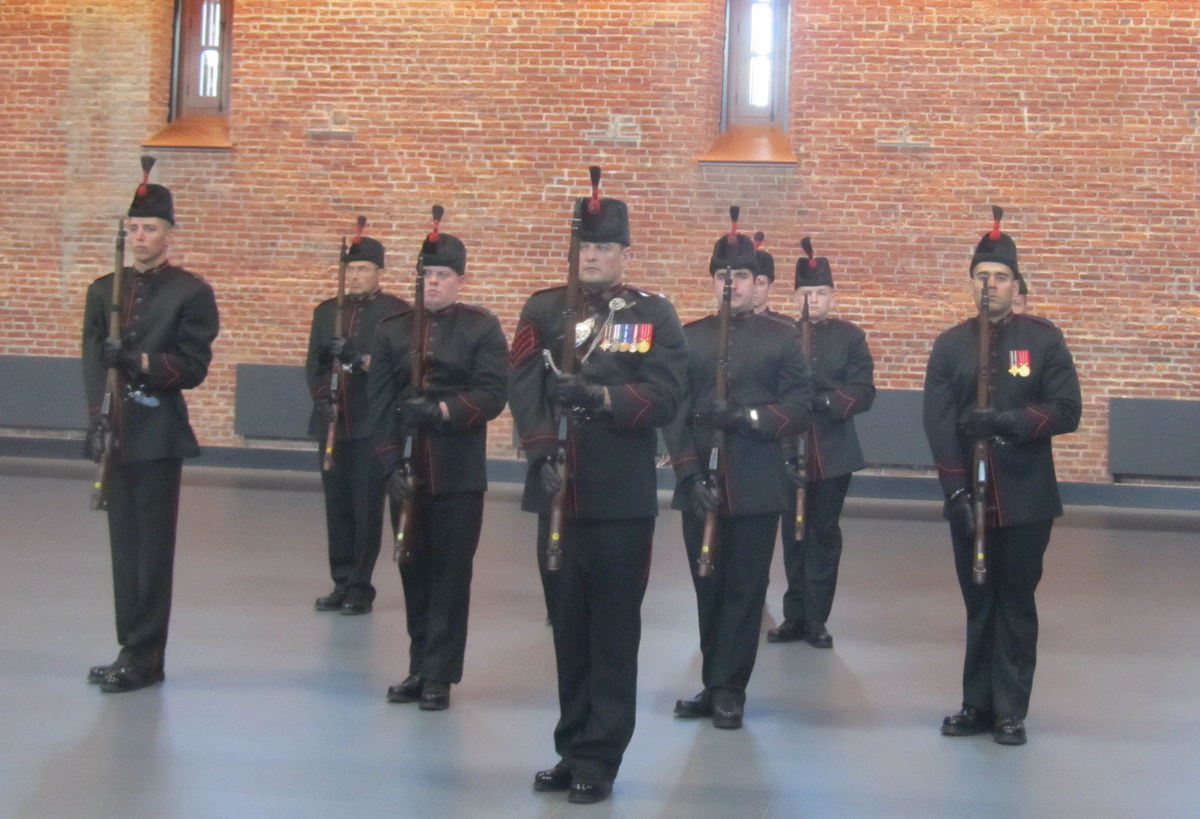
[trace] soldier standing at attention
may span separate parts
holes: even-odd
[[[338,611],[349,616],[370,613],[376,593],[371,578],[381,545],[384,496],[383,475],[374,452],[369,416],[367,387],[371,344],[378,321],[406,307],[407,302],[382,291],[380,283],[385,271],[385,248],[379,241],[362,235],[360,231],[345,253],[345,300],[340,306],[338,297],[325,300],[314,309],[305,368],[313,406],[308,432],[320,441],[318,453],[323,462],[331,416],[336,422],[332,462],[322,463],[321,475],[325,501],[329,564],[334,590],[314,602],[317,611]],[[336,396],[331,392],[336,367]],[[342,333],[335,334],[340,314]]]
[[[709,717],[718,729],[742,728],[747,686],[754,666],[777,528],[793,486],[785,475],[784,441],[804,432],[809,422],[811,379],[794,323],[773,313],[754,313],[753,291],[760,278],[754,243],[734,229],[716,242],[710,263],[711,287],[721,301],[729,289],[727,349],[721,350],[721,314],[689,323],[684,328],[689,350],[688,395],[676,419],[663,431],[678,481],[671,507],[681,510],[683,533],[697,600],[703,689],[696,697],[677,701],[674,714],[681,718]],[[715,531],[711,574],[697,566],[709,531]],[[726,397],[719,395],[719,368],[726,372]],[[713,448],[720,450],[715,474],[711,469]],[[724,434],[725,447],[716,446],[717,430]]]
[[[674,417],[684,388],[687,349],[675,310],[666,299],[623,284],[624,268],[631,255],[628,214],[624,201],[598,197],[599,168],[593,170],[593,196],[576,200],[573,245],[577,244],[580,305],[568,307],[568,285],[533,293],[523,307],[512,345],[510,404],[529,464],[521,508],[538,514],[538,550],[544,556],[549,549],[552,509],[562,508],[561,569],[542,572],[554,638],[560,712],[553,740],[561,761],[533,777],[536,791],[568,791],[569,802],[592,803],[607,798],[634,730],[641,605],[648,578],[657,503],[656,428]],[[579,366],[571,373],[560,374],[566,332]],[[565,412],[570,423],[555,422]]]
[[[182,391],[199,386],[206,378],[220,322],[212,288],[198,276],[169,262],[168,254],[175,224],[172,193],[165,187],[146,182],[155,160],[143,157],[145,176],[128,210],[127,230],[134,264],[121,270],[121,291],[114,294],[113,273],[97,279],[88,289],[82,331],[82,367],[90,421],[87,443],[88,454],[99,462],[111,446],[104,483],[112,559],[117,639],[121,649],[115,662],[90,668],[87,680],[109,694],[136,690],[162,681],[171,604],[182,459],[200,454]],[[116,424],[108,430],[101,414],[109,369],[120,372],[118,393],[108,396]],[[108,338],[114,299],[118,299],[121,339]]]
[[[369,392],[378,453],[394,510],[409,502],[411,514],[397,517],[398,526],[407,523],[398,560],[404,592],[407,628],[410,641],[408,676],[386,692],[389,703],[419,702],[421,710],[444,710],[450,704],[450,685],[461,682],[466,644],[473,560],[480,539],[485,492],[487,423],[504,410],[507,386],[507,341],[496,316],[489,310],[457,301],[466,277],[467,250],[460,239],[437,229],[441,208],[437,208],[434,231],[425,239],[418,259],[419,291],[414,305],[380,322],[373,347]]]
[[[811,369],[815,393],[811,426],[806,435],[804,465],[806,483],[803,538],[796,539],[794,492],[790,513],[783,516],[782,539],[787,586],[783,601],[784,622],[767,632],[768,642],[805,641],[817,648],[831,648],[833,642],[826,625],[833,603],[842,548],[840,518],[853,473],[865,466],[854,423],[854,416],[870,409],[874,399],[873,361],[864,332],[853,323],[831,317],[834,300],[834,284],[828,258],[812,256],[812,243],[807,236],[801,243],[807,254],[795,263],[795,289],[802,339]]]
[[[957,575],[967,614],[962,709],[944,720],[940,731],[949,737],[991,732],[996,743],[1015,746],[1026,743],[1025,722],[1036,661],[1038,623],[1035,596],[1054,519],[1062,514],[1051,444],[1051,437],[1076,430],[1082,412],[1080,387],[1072,356],[1059,329],[1045,319],[1011,311],[1021,281],[1015,242],[999,229],[1002,211],[995,207],[995,227],[979,241],[969,268],[974,299],[981,312],[986,288],[986,325],[981,329],[980,317],[969,319],[942,333],[935,341],[928,361],[924,389],[923,423],[945,498],[944,514],[949,521]],[[973,455],[977,442],[982,442],[987,478],[981,518],[976,515]],[[987,339],[990,392],[987,403],[978,402],[980,349]],[[976,527],[984,527],[987,567],[981,579],[974,576]]]

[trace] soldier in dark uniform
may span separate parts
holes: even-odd
[[[752,294],[758,263],[753,245],[748,237],[732,234],[717,241],[710,264],[715,292],[722,293],[726,277],[731,277],[731,320],[728,356],[728,401],[715,400],[715,385],[718,357],[718,317],[709,316],[684,326],[689,349],[689,395],[675,420],[663,431],[677,478],[672,507],[682,511],[683,534],[697,599],[704,689],[696,697],[677,701],[674,715],[684,718],[711,717],[716,728],[736,729],[742,726],[747,685],[753,668],[778,523],[793,488],[785,475],[784,440],[803,433],[808,424],[811,380],[794,322],[771,313],[753,313]],[[700,577],[697,570],[706,514],[718,512],[715,566],[710,576]],[[727,456],[720,476],[707,475],[715,428],[725,430]]]
[[[788,584],[783,600],[784,622],[767,632],[768,642],[789,642],[803,639],[814,647],[832,648],[832,638],[826,627],[835,592],[843,540],[839,521],[853,472],[865,466],[854,423],[854,416],[870,409],[874,399],[873,360],[863,331],[853,323],[830,317],[834,286],[828,258],[807,255],[797,260],[795,275],[796,296],[801,312],[801,334],[808,333],[808,357],[815,393],[811,426],[806,436],[805,455],[806,497],[804,539],[795,539],[795,492],[791,493],[791,509],[782,518],[782,545]],[[802,246],[811,253],[811,242],[806,238]],[[807,316],[807,332],[802,324]]]
[[[200,454],[182,391],[200,385],[206,377],[220,323],[213,291],[199,276],[169,263],[168,254],[174,220],[172,195],[167,188],[142,181],[128,211],[127,231],[134,261],[122,274],[120,300],[121,342],[107,340],[113,296],[113,274],[99,278],[88,288],[82,334],[82,366],[91,424],[87,438],[89,454],[98,461],[104,450],[105,433],[100,418],[108,367],[116,367],[124,374],[124,394],[113,398],[120,403],[107,483],[107,508],[112,558],[117,638],[121,648],[115,663],[91,668],[87,678],[106,692],[124,692],[146,687],[164,679],[164,658],[170,611],[182,459]],[[143,161],[147,176],[154,160]]]
[[[964,666],[962,710],[944,719],[942,734],[962,736],[991,731],[996,743],[1016,745],[1026,742],[1025,723],[1035,666],[1038,623],[1035,596],[1054,519],[1062,514],[1052,453],[1051,437],[1076,430],[1081,412],[1080,387],[1071,354],[1059,329],[1045,319],[1010,311],[1020,278],[1015,242],[1001,231],[998,217],[992,231],[981,238],[970,265],[975,302],[979,305],[985,280],[989,295],[991,401],[988,406],[976,406],[980,319],[972,318],[942,333],[933,344],[925,379],[923,421],[945,498],[945,514],[950,524],[957,574],[967,613],[967,643]],[[985,501],[985,520],[974,520],[972,466],[974,441],[985,438],[989,479]],[[987,580],[977,585],[972,578],[974,526],[985,526]]]
[[[486,477],[486,424],[505,408],[507,387],[507,341],[496,316],[490,310],[456,301],[465,279],[467,253],[462,241],[435,228],[423,244],[418,263],[423,273],[423,325],[416,353],[420,356],[421,384],[413,384],[415,305],[383,320],[376,331],[369,382],[370,402],[378,454],[394,510],[410,499],[413,513],[405,535],[410,556],[400,562],[410,644],[407,678],[387,691],[388,702],[419,702],[422,710],[443,710],[450,704],[450,684],[461,682],[466,644],[473,560],[480,538]],[[410,463],[405,463],[405,449],[411,449]]]
[[[758,265],[757,274],[754,281],[753,296],[753,311],[757,313],[772,312],[768,304],[772,287],[775,281],[775,267],[773,255],[762,248],[766,234],[762,231],[756,231],[753,239]]]
[[[594,194],[578,201],[579,274],[583,295],[578,327],[566,328],[577,335],[578,374],[557,375],[563,342],[566,288],[561,286],[537,292],[524,304],[512,346],[510,404],[529,464],[521,508],[538,514],[538,553],[546,554],[552,500],[564,476],[557,465],[558,407],[574,415],[567,442],[566,508],[561,570],[541,574],[549,602],[557,665],[560,719],[553,735],[560,763],[535,775],[535,791],[569,791],[569,801],[587,803],[607,798],[634,729],[641,604],[648,577],[657,504],[656,473],[657,428],[675,415],[684,386],[687,351],[675,309],[664,298],[622,284],[630,243],[626,203]]]
[[[329,562],[334,589],[314,602],[317,611],[339,611],[350,616],[370,612],[376,592],[370,580],[380,548],[384,499],[383,475],[374,454],[367,393],[370,347],[379,320],[408,306],[407,302],[380,290],[380,280],[385,271],[385,249],[378,240],[358,235],[348,249],[346,260],[346,294],[342,317],[342,335],[334,335],[338,306],[335,297],[322,302],[314,309],[305,368],[309,390],[314,402],[308,433],[319,440],[318,455],[322,458],[331,412],[331,370],[338,367],[337,425],[332,467],[321,471],[325,499]]]

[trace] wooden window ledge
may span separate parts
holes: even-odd
[[[697,158],[698,163],[716,163],[737,164],[748,163],[771,164],[798,164],[798,160],[792,152],[785,132],[777,126],[733,125],[719,135],[711,147]]]
[[[142,142],[142,147],[179,148],[231,149],[234,143],[230,140],[228,118],[220,115],[190,115],[177,118],[160,131]]]

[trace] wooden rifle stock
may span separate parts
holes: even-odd
[[[974,483],[972,500],[975,524],[972,570],[972,579],[975,584],[982,585],[987,581],[985,523],[986,506],[985,499],[988,487],[988,446],[985,438],[980,437],[974,441],[973,476]],[[982,409],[990,405],[990,355],[991,325],[989,315],[989,276],[985,271],[982,276],[982,293],[979,311],[979,339],[976,406]]]
[[[714,388],[714,400],[720,404],[728,400],[728,361],[731,317],[732,281],[732,270],[727,268],[720,306],[718,312],[717,355]],[[706,512],[699,554],[697,558],[697,574],[701,577],[711,576],[715,567],[718,531],[718,509]],[[714,428],[708,473],[705,479],[710,488],[719,489],[722,483],[720,476],[724,473],[726,456],[726,438],[724,429]]]
[[[561,356],[558,369],[564,374],[574,374],[577,368],[576,341],[576,330],[580,309],[581,288],[579,275],[580,257],[580,233],[583,203],[578,203],[572,216],[571,238],[568,257],[568,274],[563,315]],[[567,456],[567,445],[570,431],[571,413],[570,408],[557,406],[558,445],[556,460],[560,470],[561,484],[551,500],[548,543],[545,558],[547,571],[552,572],[560,570],[562,562],[562,543],[567,501],[567,488],[570,466]],[[597,184],[599,179],[594,179],[592,184]]]
[[[410,532],[415,510],[415,474],[412,461],[416,443],[416,429],[406,422],[406,432],[403,451],[403,457],[400,468],[410,485],[410,491],[400,505],[395,531],[394,560],[400,564],[410,563],[413,556]],[[411,330],[410,349],[410,376],[412,397],[421,397],[425,373],[424,361],[425,309],[425,258],[423,245],[418,257],[414,299],[414,317]]]
[[[122,391],[122,375],[119,367],[109,367],[106,376],[106,386],[100,413],[100,423],[104,441],[103,450],[92,489],[90,509],[103,510],[107,508],[107,490],[113,452],[116,446],[117,432],[120,426]],[[121,338],[121,296],[123,280],[125,245],[125,221],[122,216],[119,221],[114,253],[114,263],[108,340],[119,342]]]
[[[805,530],[807,495],[807,481],[809,476],[807,452],[808,432],[803,432],[796,437],[797,469],[806,482],[796,489],[795,502],[794,539],[799,542],[805,538]],[[801,339],[802,351],[806,362],[811,363],[811,326],[808,295],[805,294],[802,308],[801,325]]]
[[[339,411],[340,363],[335,356],[331,361],[330,380],[330,416],[326,433],[322,464],[323,471],[331,471],[334,467],[334,453],[336,442]],[[344,236],[343,238],[339,258],[338,285],[333,337],[340,337],[343,333],[343,314],[349,246]],[[359,232],[361,236],[362,227],[360,225]]]

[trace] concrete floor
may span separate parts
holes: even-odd
[[[655,559],[644,611],[638,726],[611,800],[594,806],[569,806],[562,795],[532,793],[531,774],[556,762],[550,737],[557,715],[553,659],[532,549],[535,520],[517,509],[515,486],[497,485],[489,497],[476,571],[466,675],[446,713],[384,702],[385,689],[405,675],[407,642],[399,581],[385,551],[375,577],[381,593],[371,616],[351,617],[313,612],[312,599],[328,591],[317,476],[185,469],[173,619],[165,685],[125,695],[105,695],[83,681],[88,666],[114,658],[109,561],[103,515],[88,510],[88,467],[9,459],[0,465],[0,636],[4,742],[0,746],[0,817],[559,817],[1059,817],[1199,816],[1200,694],[1200,515],[1072,507],[1054,531],[1039,597],[1042,632],[1027,746],[1006,749],[983,737],[951,739],[938,735],[941,717],[958,708],[963,616],[938,503],[851,500],[844,519],[846,543],[839,593],[829,625],[836,647],[826,652],[802,644],[762,645],[749,692],[745,729],[731,732],[672,718],[673,701],[700,688],[694,604],[675,512],[659,517]],[[778,552],[764,630],[779,616],[783,574]]]

